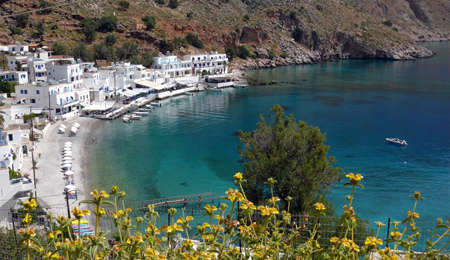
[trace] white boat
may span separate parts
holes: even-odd
[[[130,117],[123,117],[123,122],[126,123],[130,123],[131,122]]]
[[[216,92],[223,92],[223,90],[216,87],[209,89],[209,91]]]
[[[160,107],[163,105],[161,103],[155,102],[151,102],[151,105],[154,107]]]
[[[130,116],[131,121],[132,120],[139,120],[143,117],[141,115],[133,114]]]
[[[147,107],[149,109],[153,109],[155,107],[152,105],[148,105],[144,106]]]
[[[404,144],[405,146],[408,145],[406,141],[404,140],[402,140],[398,138],[386,138],[386,142],[387,141],[392,144],[401,145],[403,146]]]
[[[189,92],[185,92],[185,95],[193,96],[194,94],[195,93]]]
[[[153,110],[151,109],[141,108],[137,111],[144,112],[150,112]]]
[[[147,112],[141,111],[137,111],[133,113],[136,115],[147,116],[150,114],[150,112],[146,111]]]

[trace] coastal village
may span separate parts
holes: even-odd
[[[82,146],[87,134],[86,129],[97,119],[112,120],[123,116],[123,121],[138,120],[149,113],[158,103],[154,101],[178,95],[190,95],[199,91],[220,91],[225,87],[237,87],[232,74],[228,74],[228,60],[225,54],[216,52],[198,52],[194,55],[186,55],[181,59],[169,52],[158,54],[150,68],[127,62],[86,62],[66,56],[53,56],[51,50],[39,44],[23,45],[18,42],[12,45],[0,46],[0,50],[7,59],[8,71],[0,70],[0,80],[15,83],[15,92],[9,96],[5,93],[0,96],[2,105],[3,127],[0,144],[0,209],[8,210],[17,207],[17,199],[26,200],[31,193],[38,196],[40,202],[49,205],[61,204],[79,199],[79,190],[83,191],[82,178]],[[53,162],[40,163],[39,167],[35,167],[41,158],[52,158]],[[56,145],[55,140],[61,142]],[[93,143],[99,140],[92,139]],[[49,137],[53,142],[48,142]]]

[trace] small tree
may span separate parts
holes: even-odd
[[[108,34],[105,39],[104,42],[105,45],[109,46],[113,46],[117,41],[117,37],[113,34]]]
[[[141,18],[141,19],[144,23],[146,25],[146,29],[149,30],[153,30],[156,26],[156,17],[152,16],[150,16],[146,15],[146,16]]]
[[[246,14],[247,15],[244,15],[243,19],[245,20],[243,21],[247,21],[251,19],[250,18],[248,14]]]
[[[202,49],[204,48],[204,44],[203,43],[198,37],[198,36],[192,33],[188,33],[185,38],[186,42],[192,45],[197,48]]]
[[[303,38],[304,32],[303,30],[297,27],[298,28],[295,28],[291,35],[294,40],[299,43],[301,42]]]
[[[72,56],[76,59],[80,59],[84,61],[92,61],[93,59],[93,53],[89,50],[86,48],[86,44],[83,42],[79,42],[77,46],[73,49],[72,54]]]
[[[108,14],[110,15],[106,15],[102,16],[98,22],[98,30],[102,32],[110,32],[114,31],[117,25],[118,21],[118,17],[113,14]]]
[[[160,49],[162,53],[163,51],[163,53],[167,51],[168,51],[172,52],[174,49],[173,44],[164,39],[160,41]]]
[[[179,5],[179,4],[178,0],[169,0],[168,8],[169,7],[173,9],[177,8]]]
[[[158,4],[164,5],[165,3],[165,1],[163,0],[156,0],[154,1]]]
[[[242,45],[243,46],[239,46],[237,50],[237,56],[243,59],[247,59],[247,57],[249,57],[251,53],[250,52],[246,47]]]
[[[31,14],[27,13],[23,13],[16,16],[17,21],[17,25],[21,27],[22,28],[26,27],[27,25],[28,27],[29,21],[29,15]]]
[[[228,58],[228,59],[233,60],[236,56],[236,51],[234,47],[229,47],[227,48],[226,48],[225,52]]]
[[[128,1],[124,0],[123,0],[118,3],[119,5],[119,10],[125,11],[130,7],[130,3]]]
[[[300,213],[309,210],[315,201],[317,195],[325,192],[338,180],[344,175],[340,169],[331,166],[335,161],[334,157],[328,157],[329,146],[324,145],[326,139],[318,127],[308,126],[306,122],[298,121],[291,115],[284,117],[284,112],[280,105],[276,105],[271,108],[273,114],[271,123],[267,123],[261,114],[257,129],[252,132],[245,132],[239,131],[239,138],[244,147],[238,147],[238,151],[241,157],[245,162],[244,167],[244,177],[247,181],[246,195],[249,200],[260,205],[273,196],[270,189],[265,188],[264,182],[271,178],[276,181],[273,185],[273,195],[283,199],[289,196],[293,197],[290,206],[293,212]],[[281,200],[283,207],[287,208],[286,200]]]
[[[16,71],[21,71],[22,69],[22,61],[16,61]]]
[[[56,42],[52,44],[52,54],[55,55],[64,55],[68,53],[68,49],[67,45],[64,44],[59,42]]]
[[[96,37],[96,31],[98,27],[98,23],[91,18],[89,17],[84,18],[79,24],[79,26],[84,27],[82,31],[86,38],[86,40],[91,41],[95,39]]]
[[[45,27],[43,22],[41,21],[34,23],[34,25],[33,25],[37,32],[35,33],[39,36],[43,35],[45,32]]]
[[[174,48],[178,50],[182,49],[181,48],[181,47],[188,48],[188,46],[187,42],[185,38],[184,39],[180,37],[175,37],[172,43],[173,43]]]

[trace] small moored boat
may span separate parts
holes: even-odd
[[[135,111],[134,114],[137,115],[143,116],[147,116],[151,113],[150,112],[146,111]]]
[[[130,117],[123,117],[123,122],[126,123],[130,123],[131,122]]]
[[[139,120],[143,117],[141,115],[133,114],[130,116],[131,121],[132,120]]]
[[[185,92],[185,95],[191,96],[195,95],[191,92]]]
[[[223,90],[216,87],[209,89],[209,91],[216,92],[223,92]]]
[[[406,141],[404,140],[402,140],[398,138],[386,138],[386,142],[387,141],[392,144],[400,145],[404,146],[408,145]]]

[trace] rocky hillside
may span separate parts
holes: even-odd
[[[450,0],[178,0],[179,4],[176,8],[168,8],[168,0],[159,5],[153,0],[127,0],[132,5],[125,11],[119,8],[119,0],[102,0],[90,1],[72,0],[58,1],[46,0],[56,6],[45,13],[37,12],[43,0],[0,0],[0,42],[4,44],[17,40],[29,42],[43,42],[49,45],[56,41],[65,43],[73,48],[79,41],[85,41],[78,23],[86,17],[98,18],[105,14],[114,13],[120,19],[114,33],[119,40],[117,44],[128,40],[139,44],[141,52],[158,51],[162,40],[173,41],[175,37],[183,37],[190,32],[196,34],[205,44],[204,51],[215,50],[224,52],[227,47],[244,46],[253,54],[247,60],[235,59],[231,65],[244,69],[250,69],[293,64],[311,63],[339,59],[369,58],[390,59],[413,59],[433,56],[430,51],[417,45],[417,40],[448,40],[450,33]],[[131,24],[142,23],[140,18],[146,15],[157,17],[156,28],[150,31],[129,29]],[[13,32],[20,22],[18,12],[31,11],[29,25],[22,26],[22,35]],[[32,25],[37,21],[43,21],[46,28],[44,35],[37,36]],[[191,46],[179,50],[178,55],[196,52],[196,48]],[[97,39],[92,42],[87,42],[89,47],[102,41],[106,34],[99,33]],[[292,33],[296,28],[299,36],[295,42],[292,38]]]

